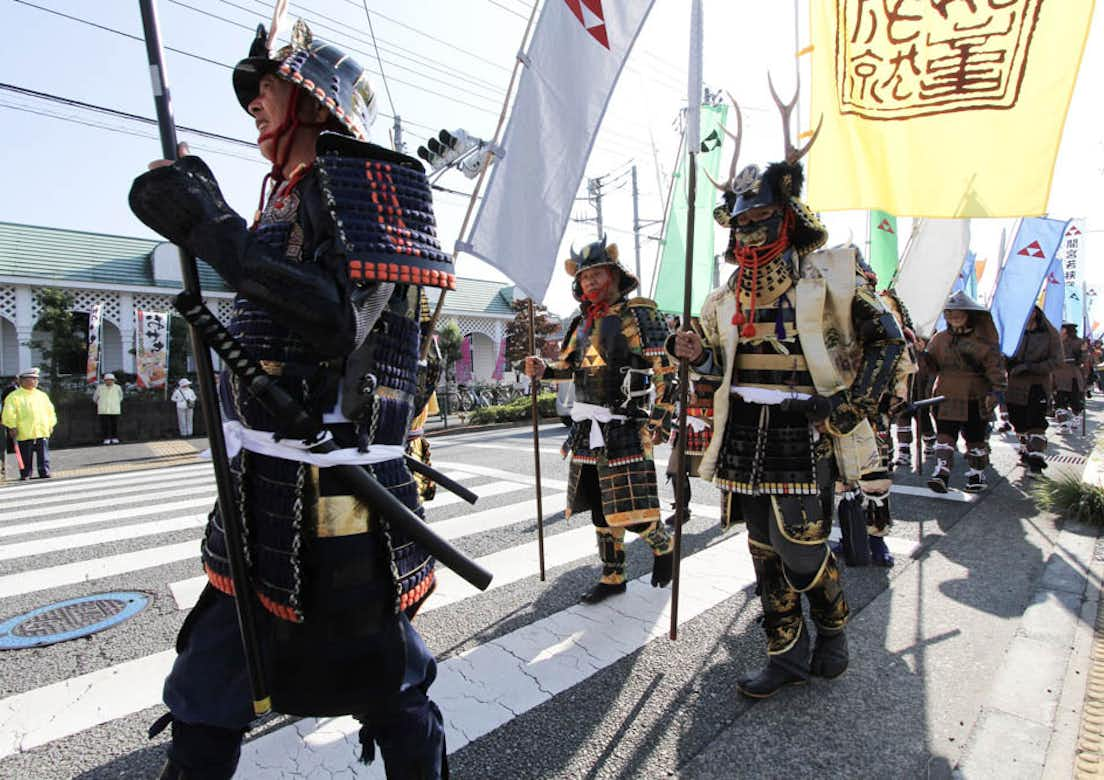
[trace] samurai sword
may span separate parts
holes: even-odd
[[[197,296],[185,292],[175,297],[174,306],[197,332],[201,334],[204,342],[220,356],[232,372],[242,380],[248,392],[277,419],[285,421],[286,432],[284,438],[300,440],[307,444],[311,453],[324,454],[336,451],[338,447],[321,424],[311,417],[283,388],[279,386],[245,350]],[[351,494],[365,503],[432,555],[440,563],[480,590],[486,590],[494,576],[433,531],[427,524],[380,483],[363,467],[355,465],[335,465],[326,467]]]

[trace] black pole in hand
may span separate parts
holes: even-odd
[[[271,710],[256,631],[253,591],[248,575],[242,543],[241,522],[233,496],[231,474],[224,441],[213,367],[210,354],[195,328],[189,324],[190,341],[196,365],[201,410],[211,449],[217,488],[217,501],[219,513],[224,525],[231,577],[236,597],[235,603],[253,700],[254,713],[259,716]],[[163,158],[171,160],[177,159],[177,140],[154,0],[139,0],[144,34],[161,141]],[[180,257],[184,291],[199,298],[201,294],[196,260],[181,248]]]

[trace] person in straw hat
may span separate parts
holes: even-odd
[[[108,373],[104,375],[102,384],[98,385],[94,392],[92,401],[96,404],[103,444],[118,444],[118,421],[122,411],[123,389],[117,382],[114,373]]]

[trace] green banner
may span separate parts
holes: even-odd
[[[721,130],[727,115],[727,104],[701,107],[701,129],[702,141],[697,158],[699,167],[695,205],[695,236],[693,253],[692,302],[692,316],[699,316],[704,299],[713,288],[714,261],[714,227],[713,210],[717,202],[717,193],[703,173],[717,179],[721,163],[723,134]],[[654,297],[660,310],[681,315],[683,310],[683,293],[686,258],[686,228],[688,223],[687,182],[687,166],[688,154],[682,154],[674,178],[672,198],[661,244],[660,258],[656,276]]]
[[[898,238],[896,217],[886,212],[878,210],[870,210],[869,257],[867,261],[878,277],[877,290],[884,290],[892,284],[898,265]]]

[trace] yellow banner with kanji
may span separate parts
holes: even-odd
[[[812,48],[812,125],[824,121],[809,156],[808,202],[816,210],[879,209],[899,215],[934,217],[1007,217],[1045,214],[1053,169],[1094,6],[1092,0],[811,0]]]

